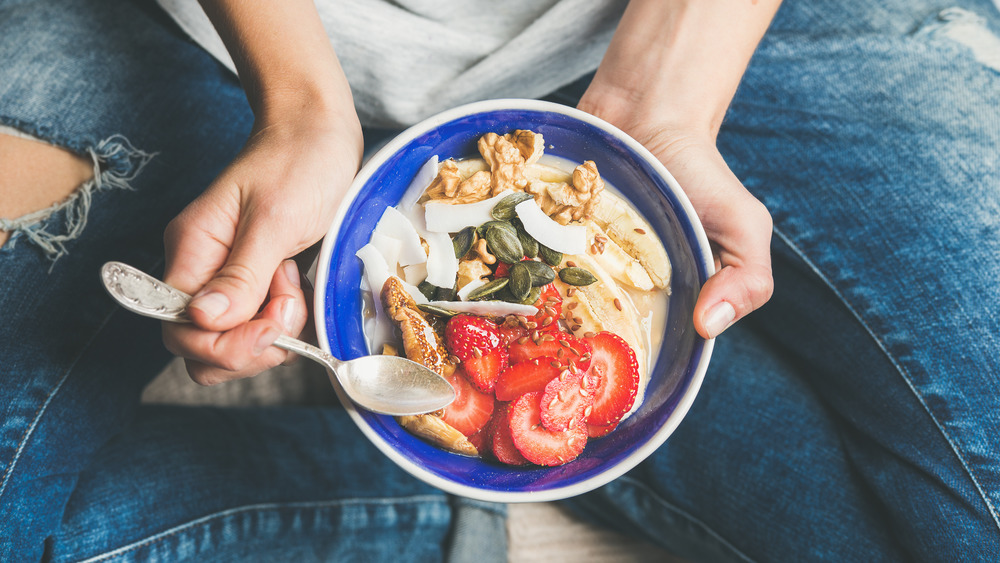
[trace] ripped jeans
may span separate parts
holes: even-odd
[[[566,502],[594,520],[646,538],[694,561],[995,561],[1000,559],[1000,266],[1000,14],[989,0],[800,1],[786,0],[749,67],[719,136],[719,146],[734,171],[774,214],[774,297],[770,303],[720,337],[702,391],[684,422],[663,447],[633,471],[599,490]],[[201,191],[240,149],[253,120],[237,81],[178,31],[150,0],[0,2],[0,124],[92,158],[99,177],[68,203],[35,217],[6,218],[14,236],[0,251],[2,331],[0,339],[0,560],[199,561],[503,559],[502,507],[458,501],[412,479],[373,449],[338,408],[222,409],[139,406],[139,392],[168,360],[156,323],[119,311],[99,286],[97,271],[105,260],[120,259],[158,275],[162,270],[162,232],[167,222]],[[552,97],[573,104],[579,84]]]

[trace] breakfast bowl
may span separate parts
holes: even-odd
[[[338,358],[350,359],[371,353],[366,333],[364,267],[356,252],[367,245],[386,209],[398,204],[430,159],[478,157],[477,142],[484,134],[530,130],[543,136],[546,155],[569,162],[595,161],[602,178],[647,221],[661,241],[672,269],[659,322],[654,328],[661,343],[648,359],[648,376],[640,402],[611,434],[591,440],[574,460],[558,466],[504,465],[483,457],[466,456],[445,451],[406,431],[395,418],[359,409],[337,388],[339,398],[364,436],[395,463],[414,476],[449,493],[492,502],[529,502],[554,500],[583,494],[615,479],[640,463],[666,441],[689,409],[699,389],[711,356],[713,342],[699,337],[691,321],[699,290],[715,269],[709,245],[694,209],[674,178],[650,152],[619,129],[587,113],[558,104],[532,100],[503,99],[472,103],[438,114],[401,132],[370,158],[359,172],[326,236],[317,265],[315,314],[319,344]]]

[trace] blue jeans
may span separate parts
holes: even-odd
[[[596,521],[645,537],[691,560],[828,561],[1000,560],[1000,388],[1000,266],[1000,72],[990,66],[990,40],[1000,35],[1000,14],[988,0],[961,0],[960,10],[922,0],[786,1],[745,75],[718,142],[733,170],[773,213],[775,296],[769,304],[721,336],[703,388],[684,424],[651,459],[605,488],[567,502]],[[155,323],[116,309],[97,283],[99,264],[117,258],[157,274],[162,268],[162,228],[239,150],[253,120],[237,82],[174,27],[150,0],[38,2],[0,2],[0,123],[94,158],[100,175],[78,198],[40,222],[12,223],[17,234],[0,251],[0,312],[0,560],[453,560],[502,558],[502,507],[453,499],[407,476],[371,447],[339,408],[223,409],[140,406],[139,391],[168,360]],[[570,88],[555,97],[571,104],[578,89]]]

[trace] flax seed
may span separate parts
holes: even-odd
[[[634,231],[639,234],[642,235],[646,234],[646,232],[644,229],[638,228],[634,228]]]
[[[578,325],[574,325],[571,327],[571,331],[575,333],[575,332],[579,331],[582,327],[582,325],[576,324]]]
[[[573,317],[572,319],[573,323],[580,325],[582,325],[583,320],[579,317]]]
[[[521,336],[517,341],[517,343],[521,345],[525,345],[529,340],[530,339],[526,336]]]
[[[575,293],[577,288],[571,287],[567,289],[567,297],[572,297]]]
[[[550,362],[550,364],[551,366],[556,368],[560,367],[560,363],[557,361],[554,360]]]
[[[543,318],[542,326],[544,327],[549,325],[553,323],[553,319],[551,316],[547,316]]]
[[[600,243],[606,243],[608,239],[602,235],[595,235],[595,241],[599,242]]]
[[[593,338],[596,334],[593,332],[586,332],[584,335],[585,338]],[[586,356],[590,356],[589,352]]]
[[[622,311],[623,309],[622,304],[619,298],[615,298],[613,303],[615,307],[618,311]]]
[[[567,307],[570,311],[578,306],[578,302],[571,302]]]
[[[559,340],[559,344],[564,348],[571,348],[570,344],[564,340]]]
[[[567,261],[566,264],[567,267],[575,267],[578,265],[573,261]]]
[[[528,330],[532,330],[537,328],[537,326],[538,326],[536,322],[527,322],[524,327],[528,329]]]

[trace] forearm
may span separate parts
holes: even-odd
[[[360,132],[349,85],[311,0],[284,0],[280,2],[248,2],[237,0],[201,0],[203,7],[222,38],[234,61],[242,84],[258,122],[273,123],[288,114],[309,114],[318,123],[328,122],[355,128],[360,141]]]
[[[750,59],[780,4],[780,0],[631,0],[591,86],[581,102],[581,107],[617,124],[634,127],[700,130],[714,138]]]

